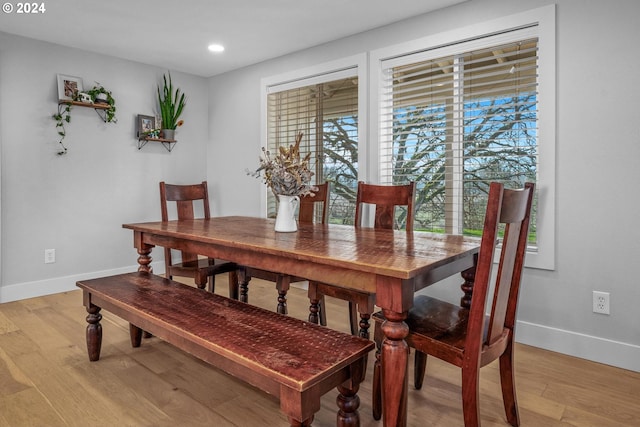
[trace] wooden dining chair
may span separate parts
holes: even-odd
[[[464,308],[424,295],[417,296],[406,320],[410,332],[406,339],[409,346],[415,349],[415,389],[421,388],[425,371],[427,355],[431,355],[461,368],[463,414],[465,427],[480,426],[479,395],[479,369],[498,358],[504,406],[508,422],[513,426],[520,426],[515,387],[513,359],[515,322],[520,284],[527,244],[530,214],[534,192],[534,184],[527,182],[522,190],[505,189],[501,183],[491,183],[490,187],[483,231],[477,264],[470,308]],[[383,390],[379,349],[383,338],[382,325],[385,320],[382,312],[373,315],[375,323],[374,337],[378,350],[374,367],[373,392],[373,413],[375,420],[382,416]],[[491,283],[491,272],[501,223],[504,229],[489,313],[487,317],[487,301]]]
[[[367,184],[361,181],[358,184],[356,200],[356,206],[354,223],[355,227],[362,227],[364,218],[364,204],[375,205],[375,213],[374,228],[385,229],[393,229],[400,228],[399,219],[404,220],[406,231],[413,231],[415,188],[415,182],[411,182],[405,185],[381,185]],[[309,321],[313,322],[317,321],[313,315],[315,303],[323,299],[325,295],[349,301],[349,316],[351,333],[369,339],[369,320],[374,309],[375,296],[370,294],[347,289],[324,283],[309,281],[309,296],[311,303]],[[406,206],[406,213],[397,215],[396,206]]]
[[[215,291],[215,275],[223,273],[229,273],[229,297],[238,299],[238,286],[237,265],[230,262],[199,257],[198,254],[181,251],[181,263],[172,263],[172,248],[165,248],[165,261],[166,277],[170,279],[174,276],[189,277],[193,278],[198,288],[204,289],[208,281],[210,293]],[[176,185],[160,182],[160,193],[162,221],[169,221],[168,202],[176,202],[177,220],[183,220],[194,219],[194,205],[198,202],[202,202],[204,219],[210,218],[210,211],[207,182],[203,180],[201,184],[181,185]]]
[[[320,222],[318,223],[326,224],[328,220],[330,186],[328,181],[324,183],[316,185],[317,191],[312,195],[300,197],[300,203],[298,211],[298,222],[303,224]],[[243,283],[253,278],[257,278],[268,281],[275,282],[278,293],[278,301],[277,312],[283,314],[287,314],[286,301],[286,295],[292,283],[305,281],[305,278],[297,277],[254,268],[246,268],[245,271],[246,276],[245,280],[241,280],[241,300],[247,300],[246,289],[242,291]],[[321,325],[326,326],[326,315],[324,302],[324,298],[321,298],[317,310]]]

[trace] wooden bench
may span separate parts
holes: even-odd
[[[339,392],[337,426],[358,426],[359,422],[357,390],[364,377],[368,352],[374,348],[373,342],[269,311],[144,272],[138,272],[76,282],[83,291],[83,302],[87,310],[87,344],[90,361],[98,361],[100,354],[102,334],[100,309],[105,309],[129,322],[132,347],[140,347],[142,331],[146,331],[230,374],[258,388],[279,398],[281,411],[287,416],[292,426],[309,426],[319,408],[321,396],[336,386]]]

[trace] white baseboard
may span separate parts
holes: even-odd
[[[564,354],[637,372],[640,372],[640,346],[611,340],[560,329],[524,322],[518,321],[516,328],[516,341],[525,344]]]
[[[92,272],[37,281],[27,282],[0,287],[0,303],[4,303],[58,293],[71,291],[77,289],[76,282],[80,280],[88,279],[130,272],[137,271],[138,265],[137,264],[128,267]],[[164,261],[151,263],[154,273],[159,274],[164,274]]]

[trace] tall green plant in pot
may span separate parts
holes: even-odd
[[[174,135],[175,129],[183,124],[183,120],[178,120],[185,106],[185,94],[181,92],[179,88],[173,88],[170,72],[167,79],[167,75],[163,75],[164,84],[162,90],[158,84],[157,90],[160,113],[162,121],[162,130],[165,139],[174,139]]]

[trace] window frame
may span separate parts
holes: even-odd
[[[480,39],[501,34],[510,31],[531,27],[538,38],[539,53],[538,66],[538,98],[539,110],[537,191],[538,195],[537,234],[537,245],[535,250],[528,250],[525,265],[528,267],[551,270],[555,270],[555,199],[556,103],[556,63],[555,4],[445,32],[371,51],[369,64],[370,80],[373,89],[370,94],[369,139],[369,156],[365,163],[369,172],[367,178],[372,182],[380,182],[380,139],[382,130],[381,119],[382,114],[384,74],[385,62],[412,55],[419,55],[423,52],[465,42],[470,46]]]

